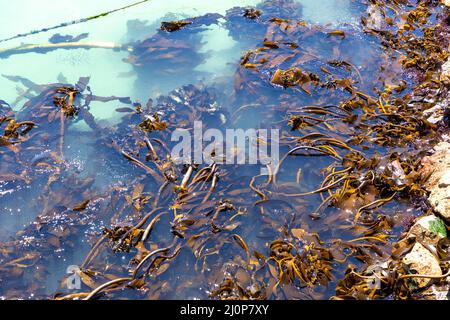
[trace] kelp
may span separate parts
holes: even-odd
[[[107,16],[111,14],[125,10],[129,8],[134,7],[139,5],[151,1],[149,0],[143,0],[127,5],[123,7],[108,11],[104,12],[88,17],[75,20],[68,22],[64,22],[58,25],[57,25],[39,30],[34,30],[27,33],[19,34],[9,37],[10,38],[1,39],[0,42],[4,42],[32,35],[44,32],[48,32],[49,30],[53,30],[77,24],[84,23],[90,21]]]
[[[199,52],[201,45],[201,37],[199,33],[212,24],[217,24],[222,15],[216,14],[208,14],[206,15],[186,20],[167,22],[162,22],[161,27],[158,33],[146,39],[139,41],[131,46],[129,50],[130,54],[126,61],[134,66],[141,79],[145,79],[149,73],[154,77],[156,71],[161,76],[180,74],[191,72],[196,66],[201,64],[205,59],[205,55]]]
[[[417,215],[430,208],[425,204],[420,159],[434,142],[441,127],[428,121],[423,112],[447,93],[437,76],[438,67],[449,55],[437,45],[448,31],[443,20],[445,15],[434,3],[402,3],[369,2],[383,11],[385,30],[373,29],[367,16],[363,21],[364,30],[347,29],[343,30],[309,24],[301,19],[301,7],[295,1],[265,1],[256,8],[231,8],[225,16],[211,15],[164,23],[155,35],[132,44],[127,62],[132,64],[140,80],[162,76],[171,78],[190,72],[204,60],[199,33],[210,25],[219,23],[227,28],[231,36],[249,48],[236,65],[232,95],[218,85],[186,84],[145,103],[135,102],[126,97],[98,97],[88,87],[88,78],[81,78],[77,84],[58,83],[39,85],[20,77],[7,77],[27,87],[23,109],[16,111],[0,100],[3,136],[15,149],[2,148],[1,178],[12,181],[18,192],[23,185],[39,186],[39,213],[32,223],[8,241],[0,242],[0,269],[5,276],[1,288],[4,297],[72,299],[129,298],[149,299],[174,298],[249,299],[338,299],[417,298],[418,289],[412,285],[414,276],[401,264],[401,258],[412,249],[412,243],[398,237],[398,229],[412,223]],[[281,160],[275,167],[268,167],[268,175],[259,174],[259,167],[249,165],[178,163],[169,152],[175,144],[170,135],[174,129],[192,131],[196,121],[202,121],[204,129],[249,126],[248,122],[257,121],[259,127],[280,129]],[[120,175],[119,167],[125,171],[120,180],[107,183],[106,190],[100,190],[92,174],[82,175],[75,169],[66,146],[77,134],[75,148],[84,138],[96,151],[88,162],[103,161],[93,170],[111,170],[111,176]],[[72,260],[80,267],[75,272],[82,284],[75,293],[67,288],[72,276],[61,277],[61,287],[51,292],[45,290],[45,273],[58,256],[67,259],[81,247],[83,255]],[[116,126],[101,126],[90,112],[90,102],[120,102],[115,111],[122,117]],[[448,242],[445,238],[436,248],[445,272],[448,268]],[[72,125],[83,120],[89,128],[88,132],[71,131]],[[346,53],[364,47],[363,57]],[[381,285],[374,289],[373,281],[380,281]]]

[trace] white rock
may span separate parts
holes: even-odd
[[[417,242],[412,249],[402,260],[403,263],[411,273],[418,274],[423,274],[435,276],[442,276],[442,271],[440,267],[439,262],[437,259],[428,249],[418,242]],[[430,283],[432,279],[428,278],[421,278],[413,277],[419,288],[424,288]]]
[[[449,82],[450,80],[450,59],[448,59],[442,66],[441,71],[440,80],[444,82]]]
[[[384,24],[385,22],[381,9],[377,6],[373,4],[370,4],[367,9],[367,15],[366,26],[371,29],[379,30],[383,29]]]
[[[450,222],[450,143],[446,142],[441,142],[434,148],[435,152],[433,155],[424,158],[422,162],[424,166],[423,171],[423,175],[430,175],[424,187],[430,192],[429,198],[428,199],[434,210],[440,214],[447,222]]]
[[[444,222],[439,218],[433,215],[429,215],[421,218],[411,227],[408,233],[408,237],[415,237],[416,241],[417,241],[423,244],[429,244],[435,246],[437,245],[438,241],[447,236],[446,232],[446,228]]]
[[[448,300],[449,286],[447,282],[446,284],[442,285],[433,285],[428,288],[423,292],[421,294],[425,299],[434,300]]]
[[[442,188],[448,188],[446,187],[450,186],[450,170],[449,170],[447,171],[446,171],[439,181],[439,187]]]

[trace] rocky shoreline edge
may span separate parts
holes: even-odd
[[[450,228],[450,136],[449,132],[450,122],[450,91],[445,89],[440,95],[440,101],[433,107],[425,111],[424,115],[429,122],[437,126],[440,134],[440,141],[430,149],[429,154],[421,160],[422,168],[422,173],[425,183],[424,187],[428,192],[427,201],[431,209],[423,216],[416,218],[410,228],[400,236],[400,240],[394,244],[393,255],[396,259],[403,256],[400,260],[403,268],[409,271],[410,280],[409,284],[417,293],[421,299],[450,300],[450,272],[444,273],[441,267],[448,264],[448,252],[450,252],[450,240],[447,232]],[[450,87],[450,57],[441,67],[439,79],[444,87]],[[379,272],[372,272],[372,276],[381,279],[386,278],[386,269],[392,261],[386,261],[383,266],[378,266]],[[441,0],[442,4],[446,6],[445,10],[450,11],[450,0]],[[369,8],[368,12],[373,14],[374,10]]]

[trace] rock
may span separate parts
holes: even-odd
[[[423,245],[417,242],[412,249],[402,260],[402,262],[410,273],[417,274],[423,274],[435,276],[442,276],[442,271],[440,267],[439,262],[435,256]],[[423,288],[427,286],[433,280],[428,278],[416,278],[411,278],[417,283],[418,288]]]
[[[450,222],[450,143],[446,142],[442,142],[434,147],[435,154],[424,158],[422,162],[423,166],[423,175],[430,175],[425,185],[425,187],[430,193],[428,200],[435,211],[441,215],[447,222]]]
[[[422,297],[427,300],[449,300],[448,294],[449,292],[449,286],[447,282],[446,284],[442,285],[437,285],[435,284],[431,286],[425,290],[421,293]]]
[[[448,223],[450,220],[450,187],[442,188],[438,186],[432,188],[431,191],[429,198],[429,201],[432,206],[436,212],[438,212]]]
[[[439,181],[439,183],[438,187],[441,188],[446,188],[450,186],[450,170],[449,170],[447,171],[446,171]]]
[[[443,82],[450,82],[450,59],[449,59],[442,65],[441,70],[440,80]]]
[[[431,245],[436,246],[439,240],[446,237],[447,235],[445,223],[439,218],[433,215],[429,215],[421,218],[412,226],[408,233],[408,237],[415,237],[416,241],[417,241],[423,244],[427,244]]]
[[[391,173],[391,176],[394,180],[396,184],[400,186],[405,184],[406,182],[406,175],[399,161],[400,160],[395,160],[390,163],[387,166]]]
[[[366,27],[372,29],[378,30],[382,30],[385,25],[385,20],[381,10],[377,5],[371,4],[368,6],[366,13],[367,11]]]
[[[445,106],[442,104],[436,104],[436,105],[428,109],[423,112],[425,117],[427,117],[427,121],[431,123],[436,124],[441,121],[444,115]]]

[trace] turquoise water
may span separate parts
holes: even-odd
[[[32,234],[31,246],[45,257],[38,267],[46,267],[47,273],[38,280],[39,296],[50,296],[59,290],[64,291],[62,283],[68,265],[79,265],[105,227],[110,229],[113,224],[124,225],[138,219],[139,215],[131,209],[115,217],[129,200],[125,195],[142,181],[147,192],[155,195],[159,187],[138,168],[125,161],[118,153],[105,147],[112,140],[118,141],[121,146],[132,148],[133,137],[129,132],[128,116],[114,110],[119,107],[131,107],[127,104],[114,99],[108,103],[93,101],[90,111],[99,125],[109,135],[105,137],[88,126],[84,120],[69,124],[65,132],[63,164],[56,168],[63,168],[54,188],[48,191],[45,187],[52,172],[44,168],[27,167],[35,178],[30,184],[14,181],[2,181],[0,197],[0,240],[5,241],[18,236],[24,248],[30,248],[22,236]],[[297,98],[293,92],[276,86],[267,86],[263,80],[272,70],[265,70],[262,78],[252,78],[251,70],[245,84],[256,83],[256,87],[267,100],[257,102],[258,92],[254,95],[236,87],[240,59],[244,52],[261,44],[260,30],[254,25],[249,25],[248,32],[228,28],[224,19],[205,27],[198,33],[187,31],[182,36],[192,37],[196,50],[206,59],[190,66],[190,59],[179,69],[171,70],[171,65],[157,64],[142,70],[124,62],[131,54],[127,51],[113,51],[109,49],[90,49],[56,50],[45,54],[33,53],[12,56],[7,59],[0,59],[1,74],[24,77],[37,84],[61,83],[76,83],[80,77],[90,77],[89,85],[94,95],[105,96],[131,97],[131,101],[145,105],[149,98],[171,105],[180,100],[187,106],[191,101],[174,90],[184,85],[203,84],[217,90],[217,97],[212,98],[203,92],[192,103],[198,108],[218,105],[224,109],[222,116],[230,118],[234,111],[246,104],[256,103],[260,109],[247,109],[234,125],[264,127],[271,121],[279,125],[285,116],[279,107]],[[261,1],[162,1],[156,0],[103,18],[49,32],[0,43],[0,48],[14,47],[22,44],[45,44],[54,33],[76,35],[89,32],[88,41],[105,42],[124,45],[143,40],[155,34],[162,21],[195,17],[210,13],[224,14],[235,6],[256,6]],[[305,68],[318,69],[319,63],[332,58],[349,58],[366,81],[360,83],[362,89],[371,90],[370,81],[377,76],[376,68],[367,52],[376,52],[376,45],[359,32],[360,7],[350,0],[335,0],[311,1],[303,0],[296,3],[301,19],[308,22],[311,30],[320,30],[302,43],[302,47],[310,56],[317,55],[321,59],[304,59]],[[309,213],[321,203],[318,197],[306,203],[278,200],[262,214],[259,207],[250,205],[258,198],[253,194],[244,192],[238,202],[249,210],[233,232],[241,232],[246,241],[259,250],[267,249],[268,242],[278,237],[286,225],[299,223],[304,229],[319,230],[325,239],[335,236],[340,232],[309,218]],[[41,1],[23,0],[1,5],[0,19],[7,28],[0,29],[0,38],[35,30],[99,13],[131,3],[125,0],[92,2],[87,0]],[[228,267],[228,263],[217,262],[199,272],[200,263],[185,251],[162,280],[176,284],[186,279],[192,283],[179,291],[165,290],[160,296],[167,298],[206,298],[216,280],[224,274],[222,267]],[[11,104],[14,110],[20,110],[30,96],[23,96],[24,86],[0,76],[0,98]],[[229,188],[246,188],[252,176],[258,174],[260,168],[246,167],[226,172],[231,178],[216,195],[223,198]],[[301,161],[306,189],[312,190],[323,174],[319,169],[330,164],[329,160],[313,159]],[[51,128],[37,128],[50,133],[50,138],[39,136],[47,144],[40,146],[26,144],[32,157],[39,157],[57,149],[59,127],[53,123]],[[55,230],[40,232],[40,228],[62,228],[66,225],[77,230],[63,245],[52,252],[45,246]],[[152,245],[167,243],[171,237],[172,210],[160,220],[152,234]],[[108,253],[97,264],[106,261],[112,275],[126,269],[133,253]],[[316,105],[336,103],[345,94],[340,92],[333,96],[322,95],[318,98],[296,92],[300,97],[298,103]],[[204,241],[212,241],[206,251],[214,257],[214,247],[217,243],[224,246],[224,256],[232,260],[236,255],[236,249],[219,234]],[[67,214],[67,210],[91,195],[95,200],[88,210],[89,214]],[[289,180],[298,169],[298,162],[288,158],[279,178],[281,182]],[[351,35],[340,43],[325,33],[336,29],[348,30]],[[174,196],[169,191],[161,201],[167,210]],[[330,297],[333,286],[319,289],[323,297]],[[17,284],[26,287],[31,282],[19,277]],[[128,297],[139,298],[141,293],[133,292]],[[290,181],[289,188],[295,189],[299,187]],[[85,183],[85,179],[93,179],[91,184]],[[304,211],[298,213],[296,205]],[[200,274],[207,274],[199,281]],[[130,117],[130,124],[136,119]]]
[[[61,75],[70,83],[76,82],[80,76],[91,76],[90,84],[96,94],[108,96],[112,92],[118,96],[128,96],[145,101],[150,93],[152,97],[169,92],[182,83],[152,84],[146,93],[136,92],[134,83],[137,79],[131,65],[121,62],[127,57],[127,52],[116,52],[106,49],[89,50],[77,49],[75,50],[60,50],[43,54],[31,54],[12,56],[6,60],[0,60],[1,74],[22,76],[40,84],[56,82]],[[139,32],[128,33],[127,22],[136,19],[145,22],[148,31],[157,29],[161,20],[168,19],[192,17],[208,13],[216,13],[225,14],[226,10],[235,6],[257,5],[261,1],[203,1],[199,0],[187,2],[178,0],[174,1],[155,0],[127,10],[126,13],[118,13],[86,23],[71,26],[51,32],[39,34],[6,42],[0,44],[0,48],[16,47],[22,43],[31,44],[45,44],[54,33],[77,35],[85,32],[89,33],[88,41],[102,41],[123,44],[133,40],[139,40]],[[0,17],[3,25],[8,27],[0,29],[0,38],[5,38],[17,34],[39,29],[82,18],[130,4],[129,0],[106,1],[70,0],[57,1],[45,0],[41,1],[19,0],[3,5]],[[203,44],[200,51],[209,53],[209,58],[194,69],[206,74],[199,75],[185,76],[184,83],[194,83],[200,81],[210,83],[234,72],[234,65],[239,59],[244,49],[230,37],[226,28],[212,25],[202,33]],[[351,10],[350,0],[332,0],[314,1],[302,0],[304,19],[313,23],[338,25],[357,23]],[[0,85],[3,100],[12,102],[17,99],[17,85],[0,76]],[[117,120],[117,115],[111,112],[104,106],[94,106],[92,113],[101,119]]]

